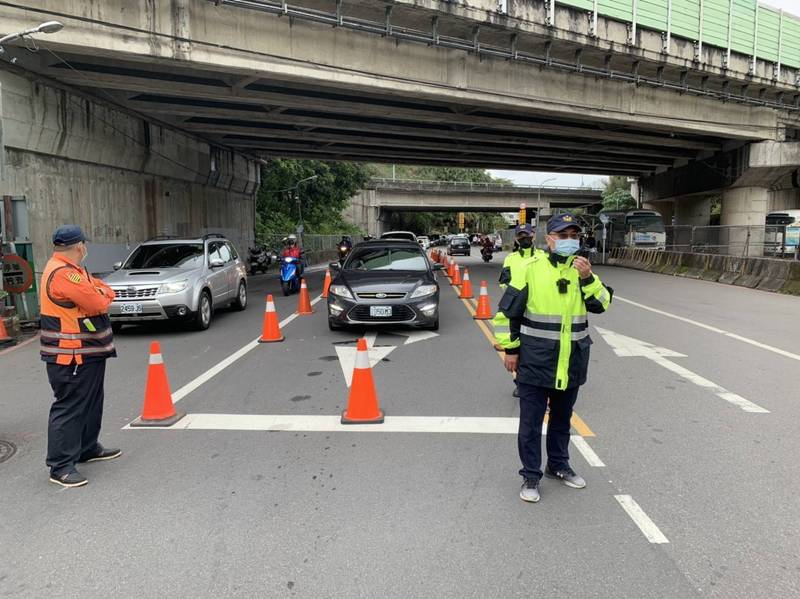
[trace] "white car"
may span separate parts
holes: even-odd
[[[421,249],[426,250],[430,248],[430,241],[428,237],[426,236],[420,236],[417,238],[419,245],[423,248]]]

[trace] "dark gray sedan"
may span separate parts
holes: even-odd
[[[350,325],[365,325],[398,324],[437,330],[439,325],[439,287],[433,270],[441,270],[441,265],[431,263],[417,243],[394,240],[377,240],[357,244],[341,267],[336,263],[331,264],[334,274],[328,297],[328,320],[330,329],[335,330]]]

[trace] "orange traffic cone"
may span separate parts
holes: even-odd
[[[455,271],[455,262],[454,258],[450,257],[447,272],[447,276],[452,279],[454,275]]]
[[[131,423],[131,427],[171,426],[186,415],[176,411],[172,400],[172,396],[159,342],[153,341],[150,346],[149,364],[142,412],[140,418]]]
[[[259,343],[280,342],[285,339],[281,332],[275,307],[272,295],[267,295],[261,338],[259,339]]]
[[[12,340],[6,329],[4,319],[1,315],[0,317],[0,343],[5,343]]]
[[[297,311],[299,315],[309,315],[313,314],[308,291],[305,279],[301,279],[301,286],[300,291]]]
[[[465,268],[461,288],[460,299],[473,299],[473,293],[470,280],[469,275],[468,269]]]
[[[326,272],[323,285],[322,298],[328,298],[328,294],[331,283],[331,278],[330,269],[326,269]]]
[[[359,338],[357,347],[357,351],[347,409],[342,413],[341,424],[379,424],[384,422],[384,412],[380,409],[373,379],[369,358],[367,342],[365,338]]]
[[[479,320],[491,320],[492,318],[491,310],[489,302],[488,289],[487,281],[481,281],[479,296],[476,314],[474,315],[474,319]]]
[[[431,259],[434,263],[438,262],[438,256],[439,254],[438,250],[433,249],[431,253]]]
[[[454,273],[452,279],[452,285],[456,286],[460,286],[462,282],[459,265],[455,263],[454,269]]]

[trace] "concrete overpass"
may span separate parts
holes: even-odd
[[[113,106],[148,123],[135,137],[138,147],[153,143],[152,127],[191,136],[214,149],[204,169],[211,180],[217,178],[215,152],[267,158],[274,156],[625,175],[650,178],[753,146],[787,148],[772,152],[753,150],[762,156],[791,156],[800,136],[800,79],[796,68],[745,55],[627,23],[549,0],[451,2],[443,0],[297,0],[290,4],[272,0],[102,0],[24,0],[0,5],[3,32],[22,30],[55,18],[66,24],[63,31],[39,40],[40,52],[8,47],[2,68],[41,85]],[[799,201],[786,175],[798,165],[777,161],[769,177],[758,181],[764,194],[786,191],[789,203]],[[731,225],[744,219],[738,208],[722,215]],[[764,202],[754,202],[756,219],[764,215]]]
[[[425,211],[484,212],[518,212],[521,203],[525,203],[530,215],[534,217],[539,206],[541,215],[550,215],[553,208],[569,208],[599,206],[601,202],[601,190],[592,188],[520,186],[490,183],[386,179],[373,179],[363,190],[352,199],[351,205],[345,212],[345,218],[376,236],[380,235],[393,212]]]

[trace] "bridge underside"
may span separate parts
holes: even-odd
[[[167,12],[154,20],[157,33],[146,29],[147,15],[135,14],[130,23],[90,22],[84,18],[69,20],[53,46],[58,52],[15,52],[20,65],[57,83],[66,84],[212,142],[263,157],[287,157],[640,176],[719,151],[726,142],[740,143],[774,134],[776,122],[774,111],[693,97],[664,89],[641,88],[632,84],[479,56],[469,52],[439,48],[242,9],[216,6],[211,2],[194,2],[182,21]],[[431,17],[425,11],[398,11],[393,18],[418,25]],[[554,46],[549,50],[557,57],[574,52],[574,48]],[[22,26],[42,17],[32,11],[15,23]]]

